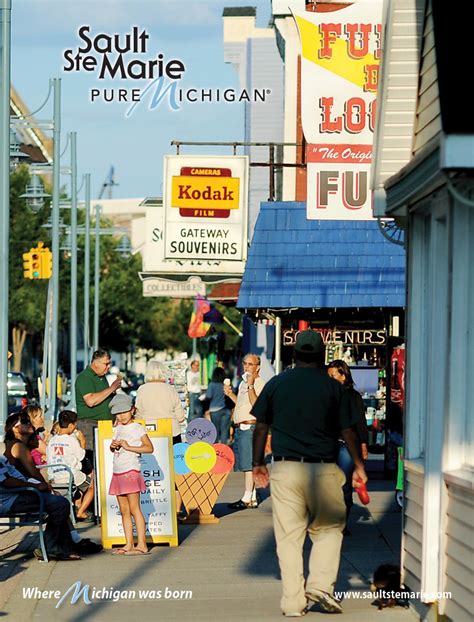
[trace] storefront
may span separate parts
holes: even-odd
[[[292,364],[293,345],[298,331],[309,328],[320,332],[326,345],[326,362],[343,358],[350,366],[355,382],[365,401],[370,444],[372,452],[387,453],[387,432],[403,434],[401,404],[392,402],[393,388],[400,397],[400,366],[404,327],[405,275],[404,249],[383,238],[375,221],[307,221],[305,203],[273,203],[263,204],[256,226],[239,295],[237,306],[255,323],[274,323],[274,339],[263,345],[257,336],[247,344],[247,349],[263,354],[273,361],[276,372]],[[385,465],[388,470],[395,470],[393,451],[390,446]],[[397,364],[393,370],[392,358]]]

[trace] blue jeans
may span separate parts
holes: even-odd
[[[229,409],[225,408],[218,411],[212,412],[210,414],[212,422],[216,428],[217,432],[216,442],[226,444],[228,443],[230,435],[230,431],[231,413]]]
[[[69,553],[73,544],[72,541],[68,522],[70,510],[70,506],[69,502],[66,498],[48,493],[42,492],[44,508],[48,515],[44,537],[47,552],[52,555],[63,555]],[[11,510],[13,512],[37,512],[39,508],[39,501],[37,495],[29,491],[27,491],[18,495],[13,504]]]
[[[188,419],[188,423],[197,418],[202,417],[203,413],[202,404],[199,398],[199,394],[195,393],[189,393],[189,401],[190,403],[189,408]]]
[[[345,475],[346,480],[342,488],[346,507],[346,512],[347,518],[353,504],[352,493],[353,493],[352,482],[352,477],[355,466],[351,456],[345,444],[340,444],[339,451],[336,463],[341,468]]]
[[[250,425],[250,429],[246,430],[243,430],[239,427],[235,428],[234,443],[233,447],[235,455],[235,460],[234,471],[246,472],[247,471],[252,471],[252,457],[253,453],[252,444],[255,425]]]

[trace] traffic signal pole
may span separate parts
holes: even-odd
[[[0,293],[0,432],[0,439],[3,439],[4,426],[8,405],[7,399],[8,393],[7,382],[8,364],[9,272],[9,242],[10,170],[9,166],[10,150],[10,41],[11,33],[11,0],[0,0]]]

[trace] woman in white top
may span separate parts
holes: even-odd
[[[164,365],[157,361],[150,361],[147,366],[145,377],[145,383],[138,388],[135,405],[137,418],[141,418],[148,422],[152,422],[157,419],[172,418],[172,426],[173,444],[181,442],[181,429],[180,424],[185,421],[185,414],[178,394],[174,386],[166,384],[167,376],[167,369]]]

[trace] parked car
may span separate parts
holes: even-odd
[[[8,414],[18,411],[36,401],[31,383],[27,377],[22,372],[8,372],[7,389],[8,387]]]

